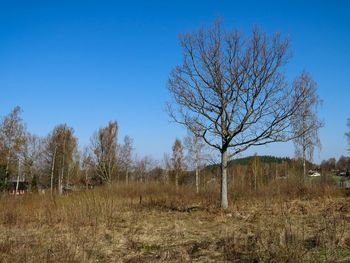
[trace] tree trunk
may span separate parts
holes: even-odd
[[[64,167],[61,168],[61,173],[59,177],[58,187],[58,191],[60,195],[63,193],[63,179]]]
[[[60,196],[62,193],[62,186],[61,175],[59,175],[58,182],[58,192]]]
[[[20,161],[18,158],[18,171],[16,183],[15,195],[13,196],[16,196],[18,192],[19,185],[20,175]]]
[[[199,170],[200,162],[200,148],[198,140],[199,140],[198,136],[195,136],[195,150],[196,172],[196,190],[197,194],[199,193],[200,175],[200,168]]]
[[[51,175],[50,185],[51,195],[53,194],[53,179],[55,164],[56,154],[57,150],[57,146],[56,145],[54,152],[54,154],[52,160]]]
[[[68,162],[67,167],[67,174],[66,178],[67,176],[66,181],[66,188],[68,189],[70,186],[70,166]]]
[[[5,173],[6,177],[8,177],[9,173],[9,166],[10,160],[10,156],[11,155],[7,156],[6,164]]]
[[[303,170],[302,183],[305,184],[306,180],[306,151],[305,142],[304,142],[305,140],[303,136],[303,153],[302,160]]]
[[[196,167],[196,192],[199,193],[199,186],[200,180],[199,175],[200,177],[198,164]]]
[[[129,180],[129,171],[127,167],[126,172],[126,184],[128,184]]]
[[[175,175],[175,185],[177,191],[178,189],[178,173],[176,170]]]
[[[88,176],[86,168],[85,169],[85,181],[86,189],[89,189],[89,185],[88,182],[89,184],[88,180]]]
[[[63,180],[64,176],[65,162],[65,138],[63,144],[63,149],[61,163],[61,173],[59,177],[59,186],[58,184],[59,189],[58,189],[60,196],[63,192]]]
[[[16,182],[15,197],[17,195],[19,186],[19,179],[20,179],[18,174]]]
[[[221,203],[221,208],[226,209],[228,208],[228,204],[227,181],[227,163],[228,161],[227,150],[225,150],[221,152],[221,199],[220,197]]]
[[[305,181],[306,173],[306,149],[307,148],[303,147],[303,175]]]

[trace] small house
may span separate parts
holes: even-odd
[[[350,172],[348,171],[342,171],[337,174],[340,176],[345,177],[349,177],[350,176]]]
[[[309,176],[312,177],[318,177],[322,175],[319,173],[320,172],[310,170],[308,173]]]
[[[23,180],[22,180],[13,179],[8,182],[8,191],[10,194],[14,194],[18,195],[27,193],[28,192],[28,188],[29,184],[27,181]]]

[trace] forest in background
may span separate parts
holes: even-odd
[[[118,140],[118,126],[116,121],[109,122],[106,126],[99,129],[92,135],[90,145],[82,149],[78,147],[78,139],[74,134],[74,129],[65,124],[57,125],[50,134],[45,137],[39,137],[28,132],[25,123],[21,118],[21,109],[17,107],[7,115],[1,118],[0,129],[0,186],[3,192],[9,189],[9,183],[19,180],[28,182],[30,191],[34,192],[39,190],[60,193],[67,191],[89,188],[114,182],[123,182],[127,184],[131,181],[142,182],[157,182],[174,185],[175,189],[179,185],[197,186],[197,192],[210,186],[219,184],[220,178],[220,166],[212,156],[212,152],[207,148],[203,142],[196,142],[194,136],[189,135],[182,140],[176,138],[171,153],[165,154],[163,160],[155,160],[150,157],[137,158],[136,151],[133,146],[132,139],[127,135],[120,144]],[[240,192],[247,190],[257,190],[279,181],[286,179],[302,182],[306,179],[302,176],[302,160],[297,158],[266,156],[255,155],[250,157],[239,158],[229,161],[228,168],[230,185]],[[324,182],[332,182],[332,177],[338,173],[350,171],[350,158],[342,156],[338,161],[334,158],[322,161],[320,166],[307,161],[307,169],[319,171],[322,176],[318,179]]]

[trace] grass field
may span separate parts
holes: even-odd
[[[237,198],[226,211],[218,209],[216,201],[218,193],[208,190],[198,195],[190,188],[183,187],[176,191],[172,187],[158,184],[134,184],[130,185],[116,185],[78,192],[62,196],[56,196],[32,194],[24,196],[13,196],[3,195],[0,200],[0,262],[350,262],[350,201],[344,194],[335,194],[333,189],[324,189],[321,195],[312,197],[308,196],[293,197],[282,195],[268,198],[263,196]]]

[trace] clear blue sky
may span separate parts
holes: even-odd
[[[209,25],[218,15],[222,18],[225,26],[239,29],[247,34],[253,25],[257,25],[267,32],[279,31],[292,40],[293,59],[285,71],[290,79],[304,69],[308,70],[317,82],[320,96],[324,102],[320,115],[326,126],[321,131],[322,151],[315,161],[346,153],[347,143],[344,134],[346,130],[346,120],[350,115],[349,103],[350,89],[350,1],[235,1],[231,0],[191,1],[87,1],[0,1],[0,116],[4,115],[17,105],[23,108],[23,117],[30,131],[45,136],[56,124],[66,123],[74,128],[82,147],[87,144],[92,133],[110,120],[117,120],[120,126],[120,140],[126,134],[133,137],[137,152],[141,155],[148,154],[160,160],[164,152],[170,152],[174,139],[185,134],[183,128],[168,122],[169,118],[163,110],[165,102],[168,98],[166,83],[171,68],[181,62],[181,51],[178,44],[178,33],[190,31],[204,25]],[[289,142],[250,150],[246,154],[257,153],[293,156],[293,147]]]

